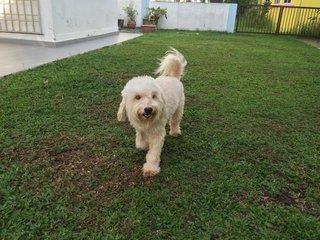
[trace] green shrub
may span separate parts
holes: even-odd
[[[307,36],[316,37],[320,38],[320,11],[319,9],[316,13],[316,15],[312,17],[309,17],[307,23],[302,24],[300,27],[300,34],[303,35]]]
[[[238,28],[241,30],[241,28],[247,28],[242,30],[246,30],[253,29],[257,32],[265,32],[274,31],[276,26],[275,25],[273,21],[269,18],[268,14],[269,12],[268,7],[263,8],[259,7],[246,6],[242,6],[239,13],[240,15],[238,20],[239,22]]]

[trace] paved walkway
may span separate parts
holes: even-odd
[[[139,37],[142,34],[124,33],[120,33],[120,34],[81,42],[54,48],[47,47],[26,45],[20,44],[8,43],[0,42],[0,78],[6,75],[29,69],[60,59],[66,58],[75,55],[87,52],[98,49],[103,47],[112,45],[132,39]]]
[[[300,39],[307,44],[315,47],[319,49],[320,51],[320,40],[318,39],[311,39],[305,38],[307,39]]]

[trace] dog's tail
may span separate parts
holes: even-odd
[[[169,48],[171,49],[167,51],[165,56],[161,59],[160,58],[160,63],[158,68],[155,73],[158,75],[165,76],[176,77],[174,78],[180,79],[184,72],[184,69],[187,64],[187,62],[183,55],[177,50],[173,48]]]

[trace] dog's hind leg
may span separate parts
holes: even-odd
[[[169,122],[170,128],[170,132],[168,133],[172,136],[176,137],[180,135],[181,135],[180,123],[183,115],[184,105],[184,101],[182,101],[182,102],[176,111],[171,117]]]
[[[147,142],[146,139],[145,133],[138,131],[136,131],[136,148],[143,150],[147,150],[149,147]]]

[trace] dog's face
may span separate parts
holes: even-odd
[[[135,120],[144,121],[152,121],[158,117],[162,113],[163,105],[163,100],[160,92],[145,90],[141,92],[136,92],[129,95],[127,100],[126,103],[126,108],[129,119],[134,118]]]
[[[119,108],[118,115],[118,121],[124,121],[127,115],[130,122],[140,122],[149,123],[163,117],[163,112],[165,108],[165,103],[163,95],[161,91],[158,87],[154,85],[153,80],[149,81],[143,81],[143,79],[138,82],[136,78],[132,80],[126,86],[122,92],[122,101]]]

